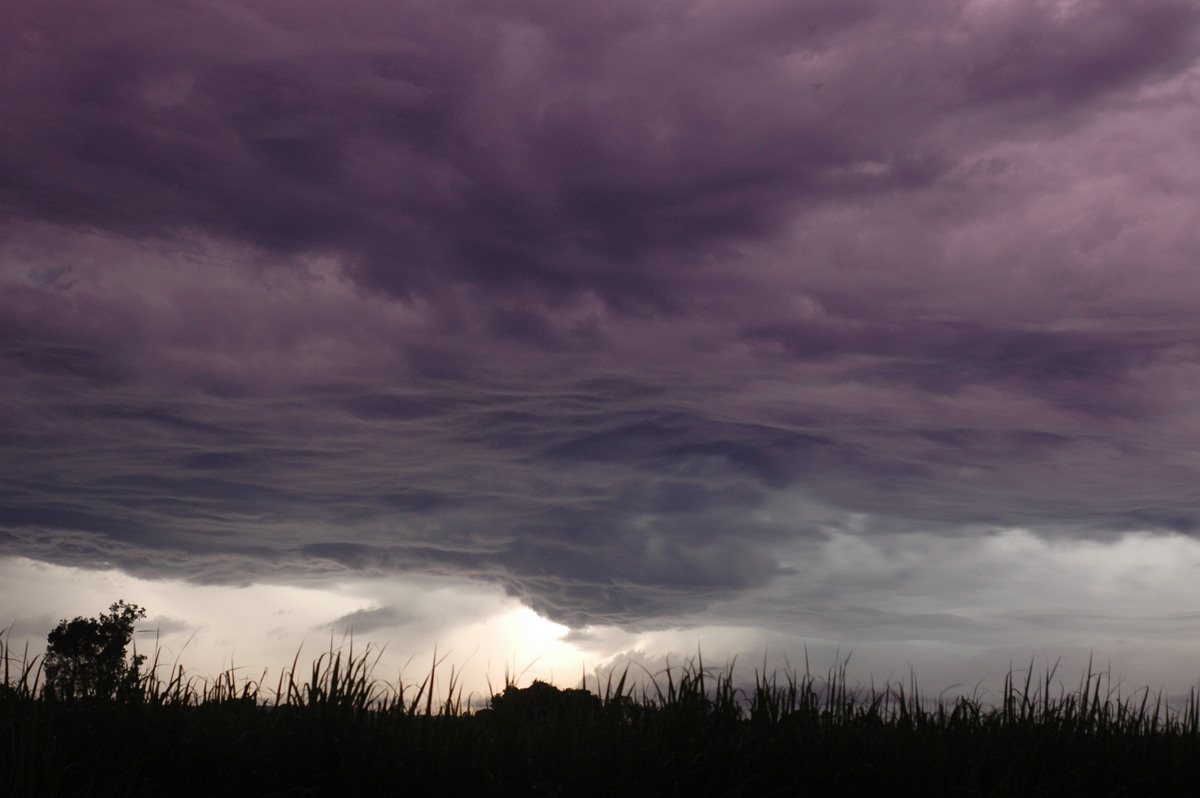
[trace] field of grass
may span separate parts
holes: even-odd
[[[707,670],[700,659],[657,674],[627,673],[582,691],[508,685],[489,710],[472,710],[453,676],[435,666],[420,684],[389,684],[372,677],[372,651],[332,650],[303,671],[295,663],[272,684],[238,678],[231,672],[206,680],[152,666],[125,699],[56,700],[44,693],[39,660],[10,650],[0,636],[3,670],[0,688],[0,796],[238,796],[397,795],[660,796],[1126,796],[1193,795],[1200,784],[1200,705],[1194,692],[1174,709],[1147,690],[1122,697],[1103,673],[1086,672],[1069,688],[1053,673],[1011,672],[1000,696],[940,698],[923,695],[914,681],[869,688],[850,684],[844,665],[826,673],[758,673],[750,686],[735,686],[731,670]],[[447,686],[434,695],[435,676]]]

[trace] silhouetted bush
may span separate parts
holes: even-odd
[[[541,680],[535,680],[527,688],[519,688],[511,684],[507,685],[503,693],[494,695],[490,702],[493,711],[497,717],[508,717],[529,720],[561,719],[584,716],[599,710],[601,706],[601,699],[584,689],[562,689]]]

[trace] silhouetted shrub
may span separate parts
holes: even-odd
[[[536,680],[527,688],[518,688],[510,683],[501,694],[494,695],[490,705],[496,717],[510,717],[525,720],[543,720],[549,718],[560,718],[585,716],[600,709],[601,700],[585,689],[562,689],[540,680]]]

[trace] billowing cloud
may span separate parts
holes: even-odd
[[[5,9],[0,27],[0,469],[0,554],[212,584],[317,584],[358,575],[432,574],[499,585],[545,616],[574,626],[666,624],[736,602],[779,624],[828,598],[804,558],[847,536],[885,549],[896,541],[986,541],[1022,528],[1047,540],[1114,540],[1197,531],[1197,365],[1196,104],[1199,13],[1193,3],[1150,0],[1113,5],[1052,2],[622,2],[593,7],[552,4],[314,2],[160,3],[123,0],[95,7],[51,1]],[[901,623],[840,605],[822,621],[847,628],[966,629],[978,624],[929,605]],[[350,607],[336,624],[379,629],[403,625],[395,604]],[[862,592],[902,590],[901,574],[859,570]]]

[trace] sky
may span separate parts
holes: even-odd
[[[469,671],[472,688],[510,673],[571,683],[594,668],[679,662],[701,650],[706,661],[826,666],[847,656],[860,679],[909,675],[934,690],[1061,658],[1071,676],[1092,656],[1130,684],[1183,690],[1200,679],[1200,148],[1200,7],[1190,0],[613,0],[603,3],[370,0],[49,0],[0,3],[0,625],[36,647],[59,619],[98,614],[119,597],[148,608],[140,639],[202,673],[274,667],[347,640],[386,646],[385,667],[419,676],[436,655]]]

